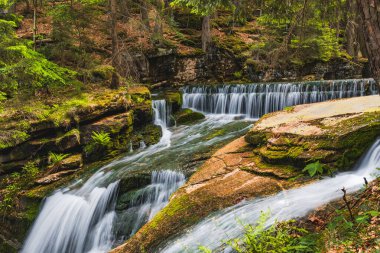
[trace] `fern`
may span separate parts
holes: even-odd
[[[93,132],[92,135],[92,140],[97,144],[104,147],[109,145],[111,141],[111,138],[109,133],[102,131],[100,132]]]
[[[60,163],[66,158],[68,157],[68,154],[59,154],[51,152],[49,154],[49,163],[53,165],[56,165]]]

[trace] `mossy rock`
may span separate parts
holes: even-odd
[[[91,76],[94,81],[110,81],[112,78],[113,73],[115,73],[115,68],[109,65],[101,65],[91,70]]]
[[[202,113],[196,112],[190,109],[184,109],[177,113],[174,117],[176,121],[176,123],[180,125],[183,124],[190,124],[195,122],[199,120],[205,119],[205,117]]]
[[[137,104],[144,102],[146,100],[150,100],[151,98],[151,94],[148,88],[144,86],[132,86],[127,89],[127,94],[132,100],[134,102]]]
[[[142,142],[143,140],[145,144],[149,146],[158,143],[162,135],[162,131],[161,127],[151,124],[148,125],[135,131],[132,135],[130,140],[131,140],[134,149],[139,148],[141,140]]]
[[[182,94],[179,92],[167,92],[169,93],[165,93],[164,97],[167,102],[171,105],[172,109],[172,113],[176,113],[177,112],[181,109],[182,105]]]

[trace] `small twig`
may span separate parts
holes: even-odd
[[[346,190],[344,187],[340,190],[342,190],[344,194],[343,196],[343,200],[345,203],[350,215],[352,222],[355,223],[354,216],[353,216],[351,208],[348,200],[347,199],[346,194]]]
[[[367,189],[368,186],[368,182],[366,178],[367,177],[364,177],[364,181]]]

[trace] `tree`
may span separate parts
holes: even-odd
[[[370,65],[371,71],[375,80],[377,81],[379,88],[380,86],[380,0],[357,0],[358,9],[361,20],[362,30],[363,28],[366,43],[366,47]]]
[[[112,50],[112,65],[114,69],[112,76],[111,84],[111,88],[115,89],[119,88],[120,84],[119,76],[118,75],[116,71],[118,64],[117,57],[118,59],[118,48],[117,27],[117,4],[116,0],[110,0],[110,18],[111,28]]]
[[[202,48],[204,52],[207,52],[211,42],[211,33],[210,16],[214,14],[218,9],[234,9],[233,3],[229,0],[174,0],[171,4],[171,6],[176,6],[190,9],[191,13],[198,15],[202,17]]]

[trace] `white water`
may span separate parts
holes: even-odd
[[[36,253],[47,252],[52,253],[73,252],[77,253],[86,252],[102,252],[102,249],[108,249],[112,246],[113,240],[111,232],[112,225],[115,213],[114,208],[118,182],[113,183],[106,187],[98,187],[105,175],[103,172],[96,174],[79,189],[66,192],[62,190],[47,198],[43,208],[39,215],[21,252],[26,253]]]
[[[344,98],[377,94],[377,89],[374,80],[370,79],[359,79],[357,80],[348,80],[326,81],[313,82],[289,83],[256,84],[238,85],[208,86],[191,86],[183,88],[183,108],[191,108],[205,113],[222,114],[237,114],[244,115],[249,118],[258,118],[267,113],[281,110],[286,107],[301,104],[320,102],[333,99]]]
[[[339,174],[333,178],[327,178],[312,184],[292,190],[284,191],[276,195],[269,197],[250,201],[246,201],[209,217],[192,228],[188,230],[185,234],[174,240],[167,243],[168,246],[161,250],[161,252],[170,253],[185,252],[197,252],[199,246],[205,246],[213,250],[218,249],[220,252],[223,241],[239,237],[243,234],[244,230],[242,224],[254,224],[259,218],[261,211],[266,211],[270,210],[272,217],[268,222],[268,225],[273,223],[276,219],[280,221],[306,216],[310,211],[322,205],[341,197],[343,192],[339,189],[345,187],[349,193],[359,190],[364,185],[363,176],[370,180],[374,179],[377,168],[380,168],[380,140],[377,140],[358,164],[355,171],[342,173]]]
[[[40,213],[31,230],[21,252],[26,253],[79,253],[86,252],[95,253],[106,252],[111,249],[114,242],[113,229],[113,224],[116,216],[115,209],[118,181],[112,183],[105,187],[106,181],[113,173],[104,171],[111,165],[108,165],[92,176],[83,186],[78,189],[70,190],[67,188],[59,191],[47,198]],[[153,122],[162,127],[163,135],[159,143],[135,155],[125,158],[124,160],[132,160],[153,153],[170,146],[170,142],[171,132],[167,129],[166,102],[163,100],[153,101],[153,108],[155,117]],[[163,207],[168,199],[157,199],[151,206],[153,212],[157,212],[158,209]],[[165,195],[167,189],[162,189],[160,194]],[[161,179],[167,174],[159,174]],[[157,178],[157,173],[153,173],[153,177]]]
[[[249,123],[245,123],[244,127],[236,129],[233,122],[234,116],[230,115],[207,115],[206,120],[197,125],[191,126],[183,126],[169,130],[167,126],[170,118],[170,111],[164,100],[153,101],[154,123],[162,127],[163,136],[158,144],[146,148],[126,157],[114,161],[102,168],[77,190],[78,185],[83,184],[81,180],[67,188],[56,192],[46,200],[40,213],[31,230],[22,250],[23,253],[46,252],[52,253],[65,252],[71,253],[88,252],[97,253],[106,252],[114,246],[115,241],[119,242],[119,238],[115,238],[115,221],[118,215],[114,211],[118,183],[116,180],[131,171],[150,169],[169,170],[176,170],[181,169],[181,163],[187,159],[196,152],[208,152],[213,145],[232,138],[245,132]],[[165,206],[171,193],[183,183],[181,172],[175,175],[175,180],[170,179],[170,173],[166,173],[167,178],[163,180],[156,178],[152,186],[145,187],[153,191],[152,197],[136,199],[135,214],[142,216],[137,219],[133,219],[134,230],[151,218],[160,209]],[[207,134],[220,131],[226,128],[226,134],[208,139]],[[241,113],[243,108],[235,111]],[[162,186],[153,186],[155,183]]]
[[[130,230],[132,235],[136,233],[143,225],[154,217],[157,212],[167,205],[170,196],[181,186],[185,183],[185,177],[183,173],[167,170],[158,172],[154,171],[152,174],[152,180],[151,184],[135,193],[131,202],[130,210],[133,211],[129,218],[133,220],[130,224]]]
[[[137,150],[133,154],[112,162],[102,168],[85,182],[80,180],[64,189],[56,191],[53,195],[46,199],[36,220],[23,246],[22,253],[77,253],[81,252],[102,253],[107,251],[131,235],[131,230],[127,228],[125,233],[118,233],[117,222],[127,214],[132,220],[131,228],[135,230],[153,217],[156,212],[166,205],[170,195],[185,181],[182,173],[173,172],[181,169],[181,163],[195,152],[206,149],[218,143],[232,138],[245,132],[250,122],[246,122],[243,127],[232,128],[243,123],[233,123],[233,117],[212,116],[197,125],[170,129],[166,127],[168,116],[165,100],[153,101],[154,122],[162,127],[163,135],[160,142],[143,150]],[[139,191],[141,193],[135,201],[135,210],[115,211],[115,201],[118,184],[117,180],[133,171],[148,170],[152,168],[158,172],[152,172],[152,184]],[[215,137],[211,139],[206,138],[208,132],[219,131],[221,127],[230,129],[225,135]],[[148,194],[148,189],[153,194],[149,197],[143,193]],[[138,213],[142,218],[134,219]],[[144,218],[144,207],[147,212]],[[108,204],[104,204],[108,198]]]

